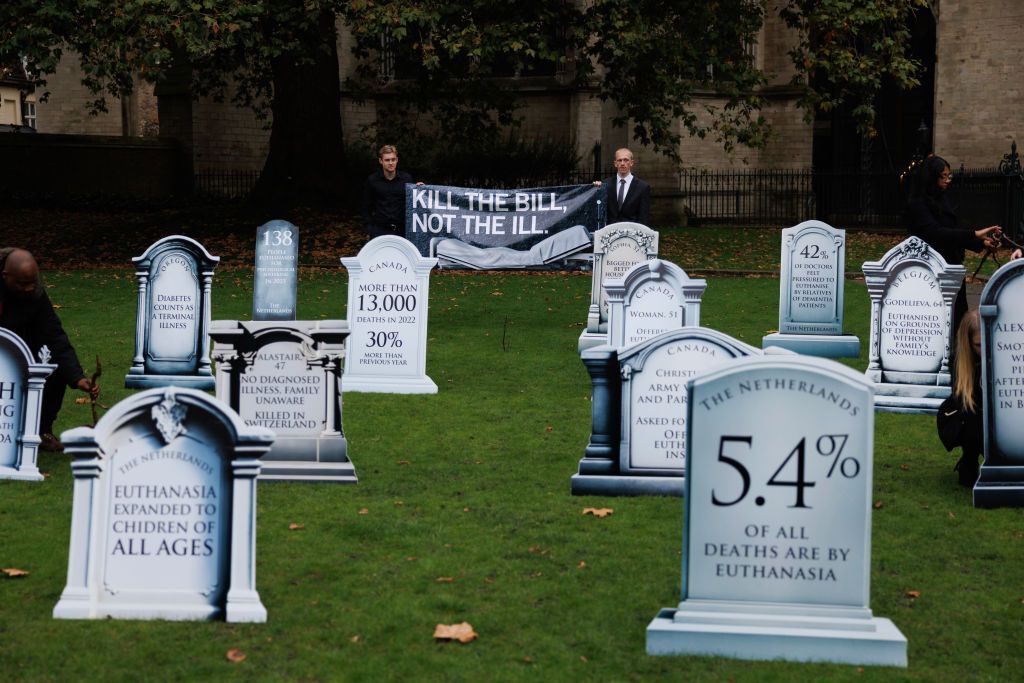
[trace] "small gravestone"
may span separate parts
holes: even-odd
[[[869,366],[865,374],[875,385],[876,410],[888,412],[933,413],[950,393],[950,371],[949,366],[952,310],[954,301],[965,274],[964,266],[947,264],[940,254],[919,238],[911,237],[889,250],[878,262],[865,262],[862,266],[871,303]]]
[[[608,344],[617,348],[621,348],[642,342],[664,332],[675,330],[685,326],[699,326],[701,298],[706,288],[706,281],[702,279],[692,279],[677,265],[661,259],[653,259],[636,264],[620,279],[608,279],[605,284],[609,305]]]
[[[67,583],[52,615],[60,619],[97,619],[102,618],[192,620],[219,618],[241,622],[266,622],[266,612],[255,587],[256,483],[261,458],[275,439],[271,431],[245,425],[236,413],[221,402],[198,390],[167,387],[140,392],[111,407],[94,428],[79,427],[61,434],[67,454],[71,455],[74,484]]]
[[[124,384],[128,388],[148,388],[169,385],[212,390],[214,383],[209,356],[208,330],[211,310],[211,288],[214,269],[220,258],[213,256],[199,243],[187,237],[175,235],[158,240],[141,255],[133,258],[138,282],[138,297],[135,354]]]
[[[605,284],[609,279],[621,279],[634,265],[658,257],[658,232],[638,223],[620,222],[602,228],[594,233],[594,245],[592,283],[587,325],[579,340],[579,351],[607,343],[608,301]]]
[[[41,442],[39,431],[43,390],[46,379],[58,366],[49,363],[49,350],[44,346],[40,351],[40,360],[34,359],[28,346],[20,337],[10,330],[0,327],[0,479],[40,481],[44,479],[37,466],[38,449]]]
[[[862,375],[829,360],[788,355],[737,359],[688,381],[687,439],[690,445],[686,480],[681,601],[676,608],[663,609],[647,628],[647,653],[657,655],[708,655],[746,659],[838,662],[859,665],[907,666],[907,641],[889,619],[873,617],[870,604],[873,425],[872,385]]]
[[[736,357],[762,354],[760,350],[714,330],[698,327],[688,327],[665,333],[624,350],[605,345],[588,349],[581,354],[592,379],[592,434],[577,474],[571,478],[572,495],[682,495],[686,465],[686,400],[685,383],[687,379]]]
[[[985,459],[973,491],[974,507],[1024,507],[1024,260],[1017,260],[1002,266],[991,278],[982,292],[979,306],[982,323],[982,379]]]
[[[237,411],[246,424],[271,429],[276,435],[275,443],[263,460],[260,480],[315,481],[356,483],[357,477],[347,453],[347,442],[342,429],[342,406],[339,386],[348,328],[345,321],[222,321],[212,322],[211,336],[215,343],[214,356],[217,363],[217,397]]]
[[[257,231],[253,305],[253,320],[296,320],[297,276],[299,229],[287,221],[273,220],[259,227]]]
[[[437,264],[437,258],[423,258],[413,244],[404,238],[386,235],[373,239],[362,248],[356,257],[342,258],[341,263],[349,272],[347,315],[351,331],[342,386],[345,391],[393,393],[437,393],[437,386],[426,374],[426,359],[430,270]]]
[[[810,220],[782,230],[782,252],[780,286],[779,331],[763,337],[762,347],[775,346],[806,355],[826,357],[858,357],[860,352],[860,343],[856,335],[843,335],[843,319],[845,272],[845,231],[816,220]]]

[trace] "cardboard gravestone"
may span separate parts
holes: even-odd
[[[237,411],[246,424],[269,428],[277,435],[273,447],[263,459],[262,480],[320,481],[355,483],[357,478],[347,452],[347,442],[342,429],[342,405],[339,384],[348,326],[345,321],[223,321],[212,322],[211,335],[215,343],[214,358],[217,363],[217,397]]]
[[[593,269],[590,302],[586,328],[579,339],[579,351],[607,343],[608,312],[608,300],[604,284],[611,279],[621,279],[634,265],[658,257],[658,232],[638,223],[620,222],[602,228],[594,233]]]
[[[737,357],[762,354],[760,350],[714,330],[698,327],[687,327],[659,335],[642,343],[623,349],[604,346],[585,350],[582,355],[592,378],[592,434],[577,474],[572,477],[571,490],[574,495],[682,495],[686,468],[686,400],[685,383],[687,379]]]
[[[692,654],[751,659],[836,662],[854,664],[907,666],[907,641],[890,620],[873,616],[869,608],[873,453],[873,407],[871,383],[857,373],[832,361],[791,355],[735,359],[688,382],[687,434],[689,449],[683,537],[682,600],[676,608],[663,609],[647,628],[647,654]]]
[[[297,276],[299,229],[287,221],[273,220],[259,227],[257,231],[253,305],[253,320],[296,320]]]
[[[44,479],[37,466],[38,449],[41,442],[39,431],[43,390],[46,379],[58,366],[49,363],[49,351],[45,346],[40,349],[40,359],[36,361],[26,343],[15,333],[0,326],[0,479],[40,481]]]
[[[982,292],[979,309],[982,323],[982,380],[985,459],[973,491],[974,507],[1024,507],[1024,259],[1005,264],[991,278]]]
[[[691,279],[683,270],[673,263],[658,258],[636,264],[620,279],[606,281],[605,286],[608,296],[609,307],[608,344],[617,348],[621,348],[644,341],[659,334],[686,326],[698,326],[699,322],[701,298],[706,288],[706,281],[702,279]]]
[[[356,257],[342,258],[341,263],[349,272],[347,315],[351,331],[351,338],[347,348],[343,390],[348,391],[395,393],[437,393],[437,386],[426,374],[426,358],[430,271],[437,263],[437,258],[423,258],[412,243],[401,237],[387,235],[373,239],[362,248]]]
[[[964,266],[947,264],[941,255],[919,238],[911,237],[887,251],[880,261],[863,263],[866,284],[871,300],[870,346],[867,377],[875,383],[875,404],[877,410],[891,412],[933,413],[950,392],[950,371],[949,367],[952,307],[965,274]]]
[[[133,258],[138,282],[138,298],[135,354],[124,384],[128,388],[147,388],[170,385],[212,390],[214,383],[209,356],[208,330],[211,310],[211,288],[214,269],[220,258],[213,256],[199,243],[187,237],[175,235],[158,240],[141,255]]]
[[[67,583],[52,616],[76,620],[105,618],[191,620],[224,617],[227,621],[264,622],[267,614],[255,587],[256,478],[260,470],[260,458],[270,447],[275,436],[268,429],[246,426],[231,408],[198,390],[167,387],[140,392],[111,407],[94,428],[81,427],[62,433],[65,452],[73,456],[74,484]]]
[[[845,274],[845,231],[816,220],[810,220],[782,230],[782,250],[780,286],[779,331],[763,337],[762,347],[776,346],[807,355],[827,357],[859,357],[860,343],[856,335],[843,335],[843,317]]]

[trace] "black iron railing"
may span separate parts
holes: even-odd
[[[246,197],[253,189],[260,176],[260,170],[209,170],[195,173],[193,180],[193,188],[194,194],[207,197],[231,199],[240,199]]]

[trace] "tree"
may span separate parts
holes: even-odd
[[[768,132],[758,88],[765,80],[744,47],[755,40],[766,13],[764,0],[587,0],[519,0],[502,4],[483,0],[7,0],[0,4],[0,55],[22,55],[41,87],[65,49],[79,54],[87,85],[98,95],[93,107],[104,108],[103,95],[129,94],[136,74],[158,84],[177,68],[190,71],[192,95],[230,96],[235,103],[273,114],[270,150],[258,194],[280,191],[301,198],[329,196],[341,186],[343,174],[335,20],[341,17],[351,28],[355,41],[351,48],[362,61],[356,78],[348,85],[363,96],[377,91],[379,72],[373,58],[389,40],[403,79],[387,87],[395,94],[391,120],[405,126],[442,121],[432,132],[441,136],[473,130],[493,136],[516,122],[516,80],[502,76],[553,72],[566,88],[588,88],[618,103],[622,114],[615,123],[633,122],[633,138],[670,156],[676,156],[680,135],[674,122],[681,121],[688,135],[712,136],[726,147],[764,145]],[[802,36],[792,54],[807,113],[851,102],[865,132],[872,130],[873,100],[886,77],[912,86],[917,65],[906,58],[906,18],[925,0],[786,0],[781,16]],[[695,96],[714,91],[722,104],[713,109]]]

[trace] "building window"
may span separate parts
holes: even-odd
[[[36,111],[36,102],[32,101],[22,101],[22,125],[24,125],[35,129],[36,127],[37,116]]]

